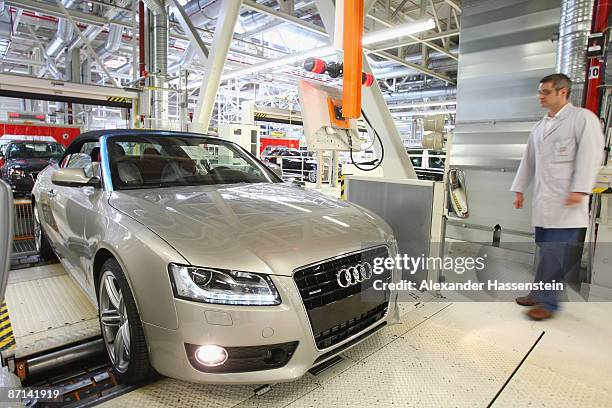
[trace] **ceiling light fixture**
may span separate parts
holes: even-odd
[[[429,30],[435,28],[435,21],[431,18],[422,20],[418,20],[404,24],[373,32],[364,35],[362,41],[362,45],[366,46],[388,40],[397,38]]]
[[[227,73],[222,76],[222,80],[234,79],[243,76],[260,72],[269,69],[286,65],[290,65],[304,60],[311,57],[323,58],[336,53],[335,49],[331,46],[324,46],[307,51],[289,55],[271,60],[261,63],[236,69]],[[432,18],[422,20],[418,20],[397,26],[365,34],[362,40],[362,45],[368,45],[395,38],[398,38],[435,28],[435,24]]]
[[[421,103],[403,104],[392,105],[388,105],[389,109],[410,109],[419,108],[432,107],[441,106],[456,105],[456,100],[448,100],[446,101],[425,102]]]
[[[456,109],[450,109],[446,110],[435,110],[421,111],[399,112],[394,112],[390,115],[395,118],[412,117],[437,115],[456,114]]]

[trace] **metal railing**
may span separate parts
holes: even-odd
[[[316,157],[308,156],[277,156],[270,155],[264,156],[261,159],[280,166],[281,176],[284,179],[288,179],[298,177],[303,181],[309,181],[313,182],[316,180],[317,170],[315,169],[310,169],[305,167],[305,161],[316,159]],[[332,174],[331,169],[331,165],[329,158],[324,158],[323,183],[330,183]],[[300,160],[300,168],[288,168],[287,165],[283,159],[295,161]],[[309,176],[311,172],[315,175],[315,180],[309,179]],[[270,161],[270,159],[276,159],[276,162]]]

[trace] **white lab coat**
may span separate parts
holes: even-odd
[[[524,193],[531,181],[534,180],[534,189],[532,209],[532,223],[535,227],[552,228],[582,228],[589,225],[588,202],[586,197],[581,204],[570,206],[564,205],[569,192],[591,193],[604,156],[604,137],[599,120],[591,111],[570,104],[562,109],[546,131],[545,119],[540,120],[531,133],[521,162],[510,191]]]

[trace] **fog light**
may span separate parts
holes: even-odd
[[[208,366],[217,366],[221,365],[225,363],[228,357],[227,351],[222,347],[214,345],[205,345],[198,348],[195,353],[195,357],[197,361],[203,365]]]

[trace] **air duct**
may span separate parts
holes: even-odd
[[[395,78],[402,78],[407,76],[418,75],[422,75],[421,72],[411,68],[402,68],[395,67],[391,68],[387,68],[379,70],[374,70],[373,74],[377,80],[385,80]],[[428,68],[435,70],[440,72],[449,71],[456,69],[456,62],[449,59],[445,61],[444,60],[432,61],[428,64]]]
[[[585,81],[587,65],[586,52],[591,25],[593,10],[594,0],[563,0],[561,6],[561,12],[559,32],[559,41],[557,53],[556,71],[566,74],[572,81],[573,85],[570,99],[573,104],[577,106],[583,106]]]
[[[154,109],[154,118],[158,121],[163,123],[167,117],[167,113],[168,97],[167,92],[163,90],[166,86],[166,82],[168,71],[168,16],[165,9],[161,9],[154,17],[154,25],[155,51],[155,88],[153,105]]]
[[[196,50],[194,45],[191,42],[188,47],[184,51],[180,60],[168,66],[167,72],[171,74],[179,70],[181,67],[189,65],[193,60],[196,54]]]
[[[195,27],[199,27],[203,26],[217,19],[223,4],[222,0],[192,0],[184,5],[184,10],[191,20]]]
[[[441,87],[439,88],[433,88],[422,90],[413,91],[398,93],[391,95],[385,95],[384,97],[386,101],[390,101],[411,100],[428,98],[447,97],[456,96],[456,87]]]
[[[120,7],[118,8],[109,7],[107,11],[102,15],[106,20],[119,19],[125,14],[119,9],[128,7],[131,3],[131,0],[115,0],[114,5]],[[90,42],[94,40],[101,33],[104,28],[104,26],[89,25],[82,33],[85,38]],[[77,36],[68,46],[69,51],[71,51],[76,47],[80,45],[82,41],[80,36]],[[87,4],[83,1],[84,6]]]
[[[108,35],[105,44],[97,49],[96,52],[102,60],[118,51],[120,47],[122,38],[123,31],[123,27],[115,24],[111,24],[110,26]]]
[[[58,24],[56,33],[51,41],[45,50],[45,54],[50,58],[55,58],[60,52],[72,39],[74,35],[74,28],[70,21],[64,18],[59,18]],[[67,8],[70,8],[75,2],[75,0],[62,0],[62,4]]]
[[[223,1],[219,0],[192,0],[183,6],[186,13],[195,27],[203,27],[215,22],[218,17],[223,5]],[[275,18],[261,13],[252,13],[240,18],[240,22],[245,32],[256,30],[262,30],[265,26],[270,26]]]
[[[164,12],[165,8],[164,4],[164,0],[143,0],[143,1],[147,7],[153,14],[157,15],[160,13]]]

